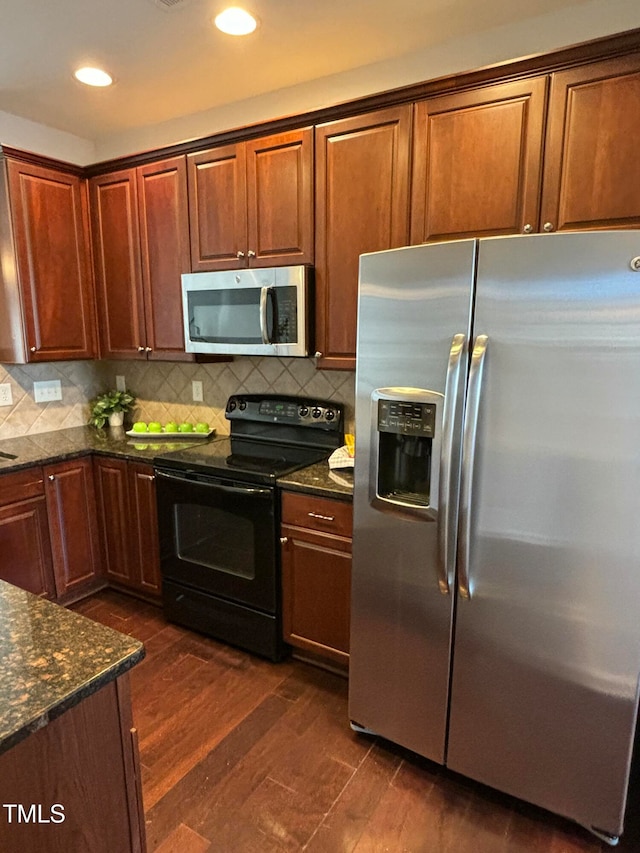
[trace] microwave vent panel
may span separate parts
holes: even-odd
[[[153,5],[165,11],[172,11],[183,7],[188,5],[192,0],[149,0]]]

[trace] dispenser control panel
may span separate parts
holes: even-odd
[[[432,403],[425,403],[382,399],[378,399],[378,431],[406,435],[413,435],[428,438],[434,438],[436,415],[436,405]]]

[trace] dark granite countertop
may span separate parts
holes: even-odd
[[[341,469],[330,471],[328,463],[324,461],[309,466],[277,480],[278,485],[282,490],[295,491],[348,501],[352,500],[353,492],[353,469]]]
[[[198,439],[174,440],[164,439],[153,441],[144,436],[139,440],[127,436],[123,428],[107,428],[99,430],[89,426],[81,426],[15,438],[11,438],[0,440],[0,474],[18,470],[26,467],[63,461],[91,453],[122,457],[131,460],[152,462],[156,456],[174,449],[181,449],[202,442]],[[7,459],[5,455],[17,457]]]
[[[131,668],[145,656],[144,647],[139,641],[0,580],[0,753],[5,752],[17,743]]]

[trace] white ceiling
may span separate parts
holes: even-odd
[[[249,0],[244,5],[260,18],[260,25],[253,35],[240,39],[222,35],[211,24],[214,15],[231,2],[217,0],[2,0],[0,7],[0,110],[88,139],[96,139],[185,116],[418,51],[549,13],[593,5],[594,0]],[[117,82],[109,90],[97,90],[82,86],[72,78],[72,70],[82,64],[98,64],[110,72]]]

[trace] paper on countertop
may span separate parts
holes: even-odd
[[[350,434],[345,434],[345,444],[333,452],[328,459],[330,469],[350,468],[354,468],[355,443],[354,436]]]

